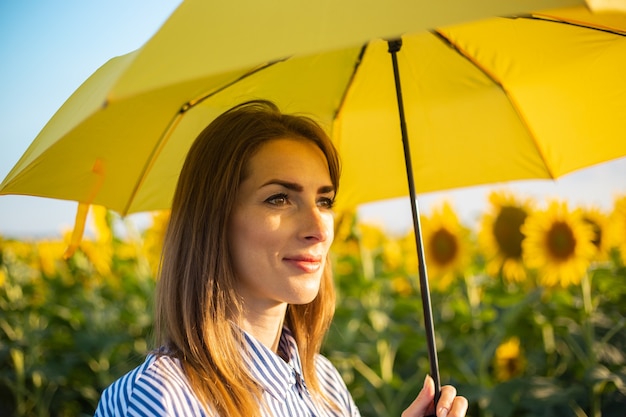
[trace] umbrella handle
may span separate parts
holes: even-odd
[[[409,190],[414,230],[418,259],[418,265],[420,289],[421,294],[430,367],[430,373],[435,385],[435,392],[434,405],[436,406],[440,396],[441,389],[432,311],[429,287],[422,240],[422,236],[413,173],[410,150],[406,125],[397,57],[397,53],[400,49],[402,44],[402,39],[388,40],[389,52],[391,55],[393,67],[397,98],[400,123]]]

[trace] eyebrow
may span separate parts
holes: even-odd
[[[271,179],[263,184],[261,187],[264,187],[270,185],[278,185],[292,191],[301,192],[304,190],[301,184],[281,180],[277,179]],[[330,193],[335,191],[335,187],[331,185],[323,186],[316,191],[320,194]]]

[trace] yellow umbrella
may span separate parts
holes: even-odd
[[[0,186],[0,194],[26,194],[99,204],[125,214],[168,207],[180,166],[194,135],[217,114],[240,101],[258,97],[275,100],[283,110],[310,113],[328,127],[340,149],[344,164],[341,206],[407,195],[402,149],[399,145],[400,131],[391,63],[385,41],[375,40],[364,46],[332,48],[368,36],[363,32],[356,37],[338,36],[341,41],[322,40],[331,51],[302,55],[231,69],[249,62],[243,58],[249,51],[233,50],[224,60],[211,54],[199,61],[176,54],[171,59],[172,37],[164,37],[171,22],[179,22],[194,3],[185,1],[157,35],[138,51],[110,60],[81,86],[47,124]],[[532,18],[500,18],[440,28],[432,32],[422,31],[423,23],[417,24],[417,31],[403,36],[403,45],[398,54],[418,193],[486,183],[533,178],[554,178],[577,169],[626,154],[626,141],[622,140],[626,119],[624,83],[626,17],[619,13],[594,15],[581,7],[537,14]],[[251,55],[257,54],[256,32],[239,35],[253,45]],[[235,43],[215,34],[212,42],[221,46]],[[271,58],[296,49],[295,45],[271,52]],[[308,52],[314,49],[312,38],[301,48]],[[390,29],[373,28],[373,33],[393,34]],[[166,53],[156,53],[160,40],[164,40]],[[562,19],[575,24],[556,24],[552,19]],[[202,55],[189,47],[186,55]],[[196,74],[198,66],[206,69],[203,75]],[[586,29],[585,24],[607,30]]]
[[[168,207],[183,159],[196,134],[222,111],[246,99],[265,98],[275,101],[284,111],[310,113],[328,127],[344,161],[339,208],[407,194],[405,156],[413,161],[414,193],[500,181],[533,178],[553,178],[583,167],[626,155],[626,76],[625,14],[616,13],[591,14],[585,7],[561,8],[546,12],[443,26],[496,14],[510,15],[538,7],[565,6],[579,1],[475,1],[469,11],[465,0],[450,0],[438,3],[410,0],[386,2],[274,2],[271,9],[259,2],[218,4],[198,0],[185,2],[143,48],[107,62],[74,93],[52,118],[0,186],[0,194],[25,194],[79,201],[78,233],[89,203],[102,205],[124,214]],[[425,266],[421,265],[420,276],[431,358],[431,372],[439,385]],[[402,35],[402,46],[396,55],[405,101],[399,107],[387,39]],[[411,151],[404,156],[400,138],[410,138]],[[400,134],[399,109],[406,115],[405,135]],[[415,206],[416,238],[420,235]]]

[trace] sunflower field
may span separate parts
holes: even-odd
[[[474,228],[463,225],[451,205],[443,203],[421,218],[425,256],[430,287],[442,384],[451,384],[470,401],[470,416],[626,416],[626,196],[616,198],[609,213],[596,208],[570,207],[560,200],[541,204],[500,190],[489,195],[489,208]],[[75,254],[64,258],[67,241],[19,241],[0,237],[0,416],[92,416],[101,391],[118,377],[141,363],[151,347],[152,302],[157,264],[168,214],[154,213],[152,227],[138,232],[112,212],[94,207],[95,238],[84,238]],[[364,416],[399,416],[419,391],[429,368],[418,279],[415,235],[388,236],[377,226],[361,223],[354,214],[345,213],[337,217],[332,256],[338,296],[335,318],[323,351],[338,367]]]

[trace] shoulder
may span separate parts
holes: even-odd
[[[339,372],[329,359],[319,353],[316,357],[316,371],[321,381],[327,381],[330,383],[339,384],[345,388],[345,384]]]
[[[327,395],[338,400],[340,406],[347,411],[349,416],[359,416],[359,411],[344,381],[339,372],[329,359],[319,353],[316,357],[316,370],[320,383],[322,391]]]
[[[201,405],[190,387],[181,365],[177,359],[164,355],[149,355],[143,364],[134,369],[111,384],[102,394],[96,413],[96,417],[115,416],[162,416],[173,415],[175,409],[177,415],[204,415]]]

